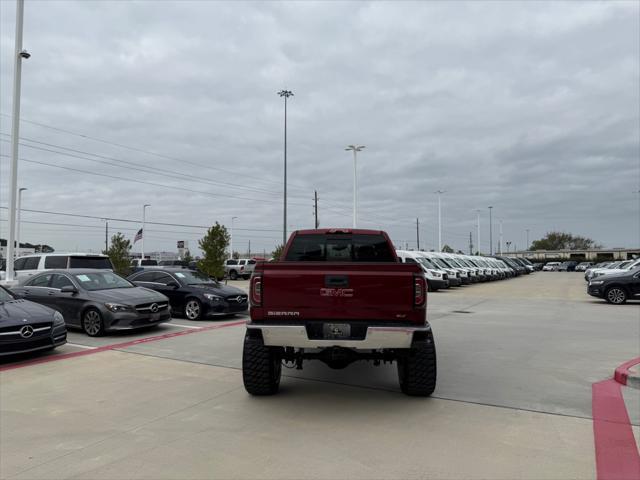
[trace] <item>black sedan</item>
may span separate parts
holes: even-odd
[[[3,287],[0,287],[0,356],[11,355],[44,350],[49,350],[66,343],[67,335],[64,318],[59,312],[26,300],[18,299],[10,292]]]
[[[636,299],[640,300],[640,267],[626,272],[608,274],[594,278],[589,282],[587,292],[589,295],[605,299],[608,302],[614,304],[623,304],[629,299]]]
[[[165,295],[169,298],[174,313],[185,317],[190,320],[197,320],[202,318],[240,313],[245,313],[248,308],[248,295],[243,291],[235,287],[224,285],[202,273],[185,269],[171,268],[148,269],[143,272],[137,272],[127,278],[128,280],[139,286],[155,290]]]
[[[28,277],[22,285],[12,290],[16,295],[55,309],[64,316],[67,326],[80,327],[88,336],[98,336],[110,331],[137,329],[156,325],[170,320],[170,309],[167,297],[152,290],[137,287],[121,277],[109,271],[93,269],[73,269],[71,270],[50,270]]]

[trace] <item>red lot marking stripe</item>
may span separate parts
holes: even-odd
[[[615,380],[624,385],[627,385],[627,381],[629,374],[629,369],[633,366],[640,363],[640,356],[624,363],[617,368],[616,367],[614,378]]]
[[[198,329],[193,329],[170,333],[114,344],[102,346],[89,350],[85,350],[41,358],[21,363],[18,363],[0,367],[0,372],[16,369],[32,365],[47,363],[66,359],[88,355],[110,350],[119,349],[141,344],[192,334],[212,330],[235,326],[243,325],[247,322],[243,320],[225,324],[208,326]]]
[[[592,384],[592,408],[596,461],[597,476],[598,480],[640,480],[640,458],[623,398],[620,384],[613,379],[610,379]]]

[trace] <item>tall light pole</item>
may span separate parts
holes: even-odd
[[[526,229],[526,244],[525,248],[527,252],[529,249],[530,244],[529,243],[529,229]]]
[[[145,228],[146,220],[146,208],[152,206],[149,204],[144,204],[143,207],[142,237],[141,238],[141,259],[144,260],[144,242],[146,234],[146,226]]]
[[[287,237],[287,99],[294,95],[292,91],[286,90],[282,90],[277,92],[280,97],[284,97],[284,193],[283,200],[284,204],[283,213],[283,247],[286,243]]]
[[[479,254],[481,250],[480,241],[480,214],[481,210],[479,209],[476,210],[477,214],[477,250]]]
[[[16,20],[14,50],[14,68],[13,89],[12,112],[11,149],[10,182],[9,207],[7,253],[6,280],[10,281],[14,281],[14,266],[16,231],[16,209],[17,193],[18,153],[20,110],[21,78],[22,60],[31,57],[27,51],[22,49],[24,6],[24,0],[16,0]]]
[[[20,236],[21,216],[22,192],[28,189],[23,187],[24,188],[19,188],[18,194],[17,209],[16,233],[16,248],[17,248],[16,252],[18,257],[20,254]]]
[[[493,255],[493,251],[492,234],[492,212],[493,206],[489,206],[488,209],[489,209],[490,221],[490,255]]]
[[[230,259],[233,259],[233,236],[234,220],[238,218],[237,216],[232,216],[231,221],[231,226],[230,245]]]
[[[354,170],[353,179],[353,229],[357,228],[357,152],[361,151],[366,147],[363,145],[350,145],[345,148],[346,151],[353,151],[353,172]]]
[[[501,219],[499,222],[499,254],[502,255],[503,235],[503,224]]]
[[[442,253],[442,233],[441,228],[442,224],[441,219],[441,194],[445,193],[445,191],[439,190],[433,193],[439,194],[438,195],[438,251]]]

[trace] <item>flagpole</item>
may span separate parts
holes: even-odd
[[[146,207],[152,206],[150,204],[146,204],[144,205],[143,206],[143,217],[142,226],[141,247],[141,259],[144,260],[144,242],[145,232],[146,212]]]

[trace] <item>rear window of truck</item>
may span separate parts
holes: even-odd
[[[295,236],[285,258],[286,261],[319,261],[342,262],[397,262],[384,235],[349,235],[345,234],[337,235],[309,234],[311,235],[299,235]]]

